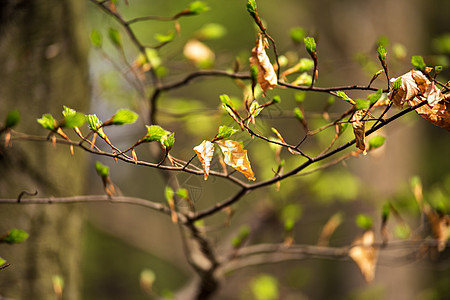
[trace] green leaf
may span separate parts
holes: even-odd
[[[110,28],[108,32],[108,35],[110,40],[113,44],[115,46],[119,48],[122,48],[122,42],[121,35],[119,31],[113,28]]]
[[[339,91],[337,93],[338,97],[339,97],[343,100],[352,104],[353,105],[355,105],[356,104],[354,100],[349,97],[345,92]]]
[[[296,81],[294,81],[296,85],[311,85],[312,81],[312,76],[305,72],[303,73],[294,80]]]
[[[4,265],[6,263],[6,259],[5,261],[4,259],[0,257],[0,267]]]
[[[224,126],[220,126],[218,130],[217,139],[226,139],[233,135],[235,133],[239,131],[237,130],[232,127]]]
[[[222,103],[231,107],[233,107],[233,105],[229,96],[225,94],[219,96],[220,100]]]
[[[119,109],[112,117],[112,124],[115,125],[131,124],[135,122],[138,118],[138,114],[130,110],[126,109]]]
[[[258,72],[258,67],[256,65],[252,65],[251,68],[251,77],[254,82],[258,81],[257,80],[258,74],[259,70]]]
[[[383,45],[379,45],[378,50],[378,57],[380,61],[385,61],[386,59],[387,52],[384,46]]]
[[[176,193],[177,196],[184,199],[188,199],[189,198],[189,194],[187,189],[183,188],[179,188]]]
[[[278,104],[279,103],[281,102],[281,97],[278,95],[277,95],[273,97],[272,100],[273,102]]]
[[[443,68],[443,66],[435,66],[435,70],[436,74],[440,74],[438,73],[442,72]]]
[[[90,115],[86,115],[86,120],[88,123],[90,130],[94,131],[94,132],[98,133],[98,129],[102,126],[103,122],[98,119],[98,117],[94,114]]]
[[[331,96],[329,96],[327,101],[327,105],[330,106],[334,104],[335,102],[335,97]]]
[[[64,118],[63,127],[69,128],[73,128],[82,126],[86,120],[84,114],[77,112],[73,115],[70,115]]]
[[[384,223],[389,217],[390,213],[390,204],[391,203],[387,202],[383,205],[382,212],[382,219]]]
[[[189,14],[193,15],[197,15],[201,13],[205,12],[209,10],[209,8],[204,2],[200,1],[195,1],[189,4]]]
[[[102,40],[102,36],[100,32],[98,30],[94,29],[93,29],[90,34],[90,40],[93,46],[97,48],[101,48],[102,46],[103,41]]]
[[[247,3],[247,10],[253,18],[254,17],[256,16],[256,9],[257,11],[256,5],[256,1],[254,0],[248,0]]]
[[[370,94],[367,98],[369,101],[371,105],[377,102],[381,97],[383,93],[383,90],[382,89],[378,89],[376,93]]]
[[[172,31],[165,35],[161,34],[158,33],[154,35],[155,39],[159,41],[159,42],[163,44],[171,42],[174,38],[175,37],[175,33]]]
[[[295,27],[290,29],[290,36],[293,42],[296,43],[300,43],[303,41],[306,36],[306,31],[304,28],[300,27]]]
[[[294,109],[294,115],[301,121],[303,121],[304,120],[304,116],[300,108],[296,107]]]
[[[56,129],[57,127],[58,126],[56,121],[51,114],[46,114],[42,115],[42,118],[38,119],[37,118],[37,122],[41,124],[43,128],[47,129],[52,131]]]
[[[5,122],[5,128],[11,128],[15,126],[19,123],[20,119],[20,114],[18,110],[16,109],[15,109],[8,112]]]
[[[356,217],[355,221],[357,226],[365,230],[371,229],[373,224],[373,221],[371,217],[364,214],[358,214]]]
[[[407,239],[409,238],[411,234],[411,230],[408,224],[404,223],[400,224],[397,224],[394,229],[394,235],[399,238],[403,239]]]
[[[301,103],[305,100],[306,96],[306,93],[304,92],[296,92],[295,91],[294,96],[296,102]]]
[[[157,141],[161,143],[162,145],[162,138],[170,134],[170,132],[165,130],[161,127],[157,125],[152,125],[150,126],[146,125],[147,131],[147,133],[145,137],[144,135],[143,141],[151,142],[152,141]]]
[[[340,124],[339,130],[339,134],[341,134],[347,129],[349,125],[348,120],[343,120],[343,123]]]
[[[305,36],[304,41],[306,48],[307,52],[311,55],[316,52],[316,43],[314,38],[312,37],[306,37]]]
[[[11,229],[6,236],[2,237],[0,240],[0,242],[9,243],[7,244],[21,243],[25,241],[29,236],[29,234],[23,230],[19,229]]]
[[[97,173],[100,177],[105,178],[109,176],[109,167],[102,164],[101,162],[97,161],[95,164],[95,166]]]
[[[294,229],[295,221],[292,219],[287,219],[284,223],[284,227],[285,231],[287,231],[288,232],[293,230]]]
[[[175,195],[174,191],[170,186],[166,186],[165,189],[165,197],[167,201],[169,201],[173,200],[174,195]]]
[[[251,288],[253,295],[256,300],[275,300],[279,299],[279,295],[278,282],[276,278],[270,275],[263,274],[260,275],[251,282]]]
[[[175,141],[174,134],[175,133],[171,133],[171,134],[163,136],[161,139],[162,144],[163,144],[167,151],[171,149],[172,148]]]
[[[382,136],[373,136],[369,141],[369,149],[375,149],[381,147],[385,142],[386,138]]]
[[[243,243],[247,238],[249,235],[251,231],[250,227],[248,225],[244,225],[240,227],[238,235],[233,238],[231,242],[233,247],[236,248],[237,248],[241,247]]]
[[[298,204],[287,204],[283,209],[281,213],[281,220],[284,222],[286,222],[290,220],[294,222],[298,221],[301,218],[302,214],[302,207]]]
[[[422,57],[423,56],[412,56],[411,61],[412,64],[417,70],[424,71],[426,67],[426,65]]]
[[[250,113],[254,116],[252,117],[257,117],[263,109],[265,107],[261,107],[257,101],[256,100],[252,102],[250,106]]]
[[[370,101],[365,99],[356,99],[355,104],[355,106],[356,110],[367,109],[370,107]]]
[[[396,90],[400,89],[400,88],[402,84],[402,77],[400,77],[396,79],[393,84],[393,89]]]
[[[387,36],[383,35],[381,35],[378,39],[376,43],[379,46],[385,46],[385,47],[389,45],[390,42]]]
[[[204,40],[207,39],[209,40],[222,38],[226,33],[227,32],[226,28],[222,25],[217,23],[210,23],[205,25],[197,32],[197,36]]]

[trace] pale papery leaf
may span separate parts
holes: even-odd
[[[366,115],[366,111],[364,110],[359,110],[354,113],[354,114],[352,118],[352,124],[356,142],[356,147],[365,152],[363,153],[366,154],[365,130],[365,121],[362,120],[365,115]]]
[[[256,65],[258,69],[258,73],[257,80],[261,88],[264,93],[269,89],[271,89],[277,85],[277,76],[271,63],[267,55],[265,50],[268,46],[267,39],[263,38],[261,34],[259,34],[256,45],[252,50],[252,54],[250,58],[250,62],[251,66]]]
[[[356,263],[365,279],[367,283],[373,281],[375,274],[376,266],[378,258],[378,250],[373,246],[374,242],[374,234],[373,230],[367,230],[363,235],[354,240],[353,244],[355,245],[350,249],[348,254],[352,260]]]
[[[248,180],[255,180],[254,173],[251,168],[250,162],[247,156],[247,150],[243,149],[240,143],[232,140],[220,140],[216,142],[220,147],[224,155],[224,162],[238,171],[245,175]]]
[[[209,141],[204,140],[201,144],[192,149],[196,152],[197,156],[201,163],[204,171],[204,180],[207,180],[208,176],[209,176],[210,164],[212,160],[214,152],[214,144]]]

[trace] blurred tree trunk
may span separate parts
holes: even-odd
[[[17,127],[19,131],[43,135],[48,133],[35,121],[44,113],[51,113],[55,118],[60,119],[63,105],[82,111],[86,111],[89,99],[87,47],[81,20],[85,1],[57,0],[24,0],[8,1],[0,0],[0,118],[4,118],[7,112],[13,109],[19,109],[22,119]],[[0,235],[13,228],[25,229],[30,235],[29,239],[23,244],[0,246],[0,255],[12,265],[0,271],[0,296],[15,299],[55,299],[51,278],[57,274],[64,279],[64,299],[78,299],[80,291],[81,232],[83,211],[78,206],[62,205],[29,206],[19,205],[1,205],[0,210]],[[65,146],[53,147],[48,143],[13,141],[12,146],[5,149],[3,144],[0,148],[0,197],[17,197],[21,191],[38,192],[38,196],[51,196],[74,195],[83,193],[85,168],[83,152],[76,151],[74,157],[70,156],[69,148]]]

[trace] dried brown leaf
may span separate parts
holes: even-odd
[[[213,157],[214,151],[214,144],[209,141],[204,140],[201,144],[192,149],[196,152],[197,156],[201,163],[204,171],[204,180],[207,180],[208,176],[209,176],[210,164]]]
[[[271,89],[277,85],[277,76],[274,70],[273,66],[270,62],[265,50],[268,46],[268,41],[259,34],[256,45],[252,50],[252,55],[250,58],[250,63],[252,66],[256,65],[258,69],[258,73],[257,80],[264,94],[268,89]]]
[[[362,120],[366,114],[366,110],[359,110],[354,113],[354,114],[352,118],[352,124],[356,142],[356,147],[365,152],[363,153],[366,154],[365,130],[365,121]]]
[[[415,110],[420,116],[433,124],[446,130],[450,132],[450,104],[444,100],[443,101],[436,103],[431,107],[429,104],[423,105]],[[408,102],[410,106],[416,105],[424,101],[418,97],[412,99]]]
[[[353,244],[355,245],[350,249],[348,254],[356,263],[365,279],[369,283],[374,279],[377,260],[378,258],[378,250],[373,246],[374,242],[374,234],[373,230],[368,230],[361,236],[354,240]]]
[[[450,232],[450,216],[446,215],[440,215],[436,212],[430,208],[425,210],[424,211],[427,216],[431,226],[431,230],[434,238],[438,241],[437,250],[441,253],[445,249],[446,245]]]
[[[251,166],[247,156],[247,150],[243,149],[240,143],[232,140],[220,140],[216,142],[220,147],[224,155],[224,162],[238,171],[245,175],[248,180],[255,180],[254,173],[251,168]]]

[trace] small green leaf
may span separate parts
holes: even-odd
[[[231,107],[233,107],[233,105],[229,96],[225,94],[219,96],[220,100],[222,103]]]
[[[365,99],[356,99],[355,102],[355,106],[356,110],[367,109],[370,107],[370,101]]]
[[[15,109],[8,112],[5,122],[5,128],[11,128],[15,126],[19,123],[20,119],[20,114],[18,110],[16,109]]]
[[[97,161],[95,164],[95,166],[97,173],[100,177],[105,178],[109,176],[109,167],[102,164],[101,162]]]
[[[256,1],[254,0],[248,0],[247,3],[247,10],[253,18],[254,17],[256,16],[256,9],[257,11],[256,5]]]
[[[169,33],[165,35],[161,34],[155,34],[155,39],[159,41],[159,42],[163,44],[171,42],[174,38],[175,37],[175,33],[173,32],[169,32]]]
[[[335,102],[335,97],[331,96],[329,96],[327,101],[327,105],[330,106],[334,104]]]
[[[355,105],[356,104],[354,100],[349,97],[345,92],[339,91],[337,93],[338,97],[339,97],[345,101],[351,103],[353,105]]]
[[[383,90],[382,89],[378,89],[376,93],[370,94],[367,98],[369,101],[371,105],[377,102],[381,97],[383,93]]]
[[[147,133],[145,137],[144,135],[143,141],[151,142],[152,141],[157,141],[161,143],[162,145],[162,138],[170,134],[170,132],[165,130],[161,127],[157,125],[152,125],[150,126],[146,125],[147,131]]]
[[[382,218],[383,222],[386,222],[389,217],[390,213],[390,204],[391,203],[387,202],[383,205],[382,212]]]
[[[435,70],[436,74],[440,74],[438,73],[442,72],[443,68],[443,66],[435,66]]]
[[[379,45],[378,50],[378,57],[380,61],[385,61],[386,59],[387,52],[384,46],[383,45]]]
[[[236,248],[237,248],[241,247],[243,243],[248,237],[251,231],[250,227],[248,225],[244,225],[240,227],[238,235],[233,238],[231,242],[233,247]]]
[[[256,65],[252,65],[251,68],[251,77],[254,82],[258,81],[257,80],[258,74],[259,71],[257,66]]]
[[[66,116],[64,119],[63,126],[64,127],[69,128],[73,128],[82,126],[84,123],[86,119],[84,114],[77,112],[73,115]]]
[[[25,241],[29,236],[29,234],[23,230],[19,229],[11,229],[6,236],[2,237],[0,240],[0,242],[9,243],[7,244],[21,243]]]
[[[43,128],[47,129],[52,131],[56,129],[57,127],[58,126],[56,121],[51,114],[46,114],[42,115],[42,118],[38,119],[37,118],[37,122],[41,124]]]
[[[262,111],[264,107],[261,107],[257,101],[256,100],[252,102],[250,106],[250,113],[254,116],[252,117],[257,117],[261,111]]]
[[[167,201],[169,201],[173,200],[174,195],[175,195],[174,191],[170,186],[166,186],[165,189],[165,197]]]
[[[412,56],[411,61],[412,64],[417,70],[424,71],[426,67],[426,65],[422,57],[423,56]]]
[[[385,47],[389,45],[390,42],[387,36],[383,35],[381,35],[378,39],[376,43],[376,45],[381,46],[379,45],[384,46],[385,46]]]
[[[167,151],[171,149],[173,146],[175,141],[174,134],[175,133],[171,133],[171,134],[166,135],[161,138],[162,146],[163,144]]]
[[[304,116],[300,108],[296,107],[294,109],[294,114],[296,117],[297,118],[301,121],[305,120],[304,119]]]
[[[204,2],[200,1],[195,1],[189,4],[189,14],[193,15],[197,15],[201,13],[205,12],[209,10],[209,8]]]
[[[98,118],[95,114],[91,114],[93,115],[86,115],[85,117],[90,129],[91,130],[98,133],[98,128],[100,128],[101,127],[103,123]]]
[[[273,102],[278,104],[279,103],[281,102],[281,97],[278,95],[277,95],[273,97],[272,100]]]
[[[4,265],[6,263],[6,259],[5,261],[4,259],[0,257],[0,267]]]
[[[284,223],[284,227],[285,231],[289,232],[293,230],[294,229],[295,221],[292,219],[287,219]]]
[[[311,55],[316,52],[316,43],[314,38],[312,37],[306,37],[305,36],[304,41],[306,48],[307,52]]]
[[[302,207],[298,204],[287,204],[283,209],[281,213],[281,218],[283,222],[286,222],[290,220],[293,222],[295,222],[299,220],[301,218],[302,214]]]
[[[306,36],[306,31],[304,28],[300,27],[294,27],[296,28],[291,28],[290,32],[290,36],[293,42],[296,43],[301,43],[304,39]]]
[[[400,77],[396,79],[393,84],[393,89],[396,90],[400,89],[400,88],[402,85],[402,77]]]
[[[304,72],[294,80],[294,81],[296,85],[311,85],[312,81],[312,76]]]
[[[409,238],[411,234],[411,230],[409,226],[405,223],[403,223],[395,226],[394,231],[394,235],[399,238],[403,239],[407,239]]]
[[[207,39],[207,40],[216,39],[222,38],[227,32],[226,28],[222,25],[217,23],[209,23],[205,25],[195,34],[204,40]]]
[[[177,196],[184,199],[188,199],[189,198],[188,194],[189,196],[188,190],[184,188],[179,188],[176,193]]]
[[[343,123],[340,124],[339,130],[339,134],[341,134],[346,130],[349,125],[348,120],[344,121],[346,120],[343,120]]]
[[[253,295],[256,300],[274,300],[279,299],[279,293],[278,282],[276,278],[270,275],[262,274],[257,277],[253,280],[251,284],[251,288]]]
[[[239,131],[237,130],[232,127],[224,126],[220,126],[218,130],[217,139],[226,139],[233,135],[235,133]]]
[[[296,92],[295,91],[294,96],[296,102],[301,103],[305,100],[306,96],[306,93],[304,92]]]
[[[355,221],[357,226],[365,230],[371,229],[373,224],[373,221],[371,217],[364,214],[358,214],[356,217]]]
[[[386,138],[382,136],[373,136],[369,141],[369,149],[375,149],[381,147],[385,142]]]
[[[131,124],[135,122],[138,118],[138,114],[130,110],[126,109],[119,109],[112,117],[112,124],[115,125]]]
[[[90,34],[90,40],[93,46],[97,48],[101,48],[102,46],[103,41],[102,40],[102,36],[100,32],[98,30],[94,29],[93,29]]]
[[[122,42],[121,35],[119,31],[113,28],[110,28],[108,32],[108,37],[109,35],[110,40],[113,44],[115,46],[119,48],[122,48]]]

